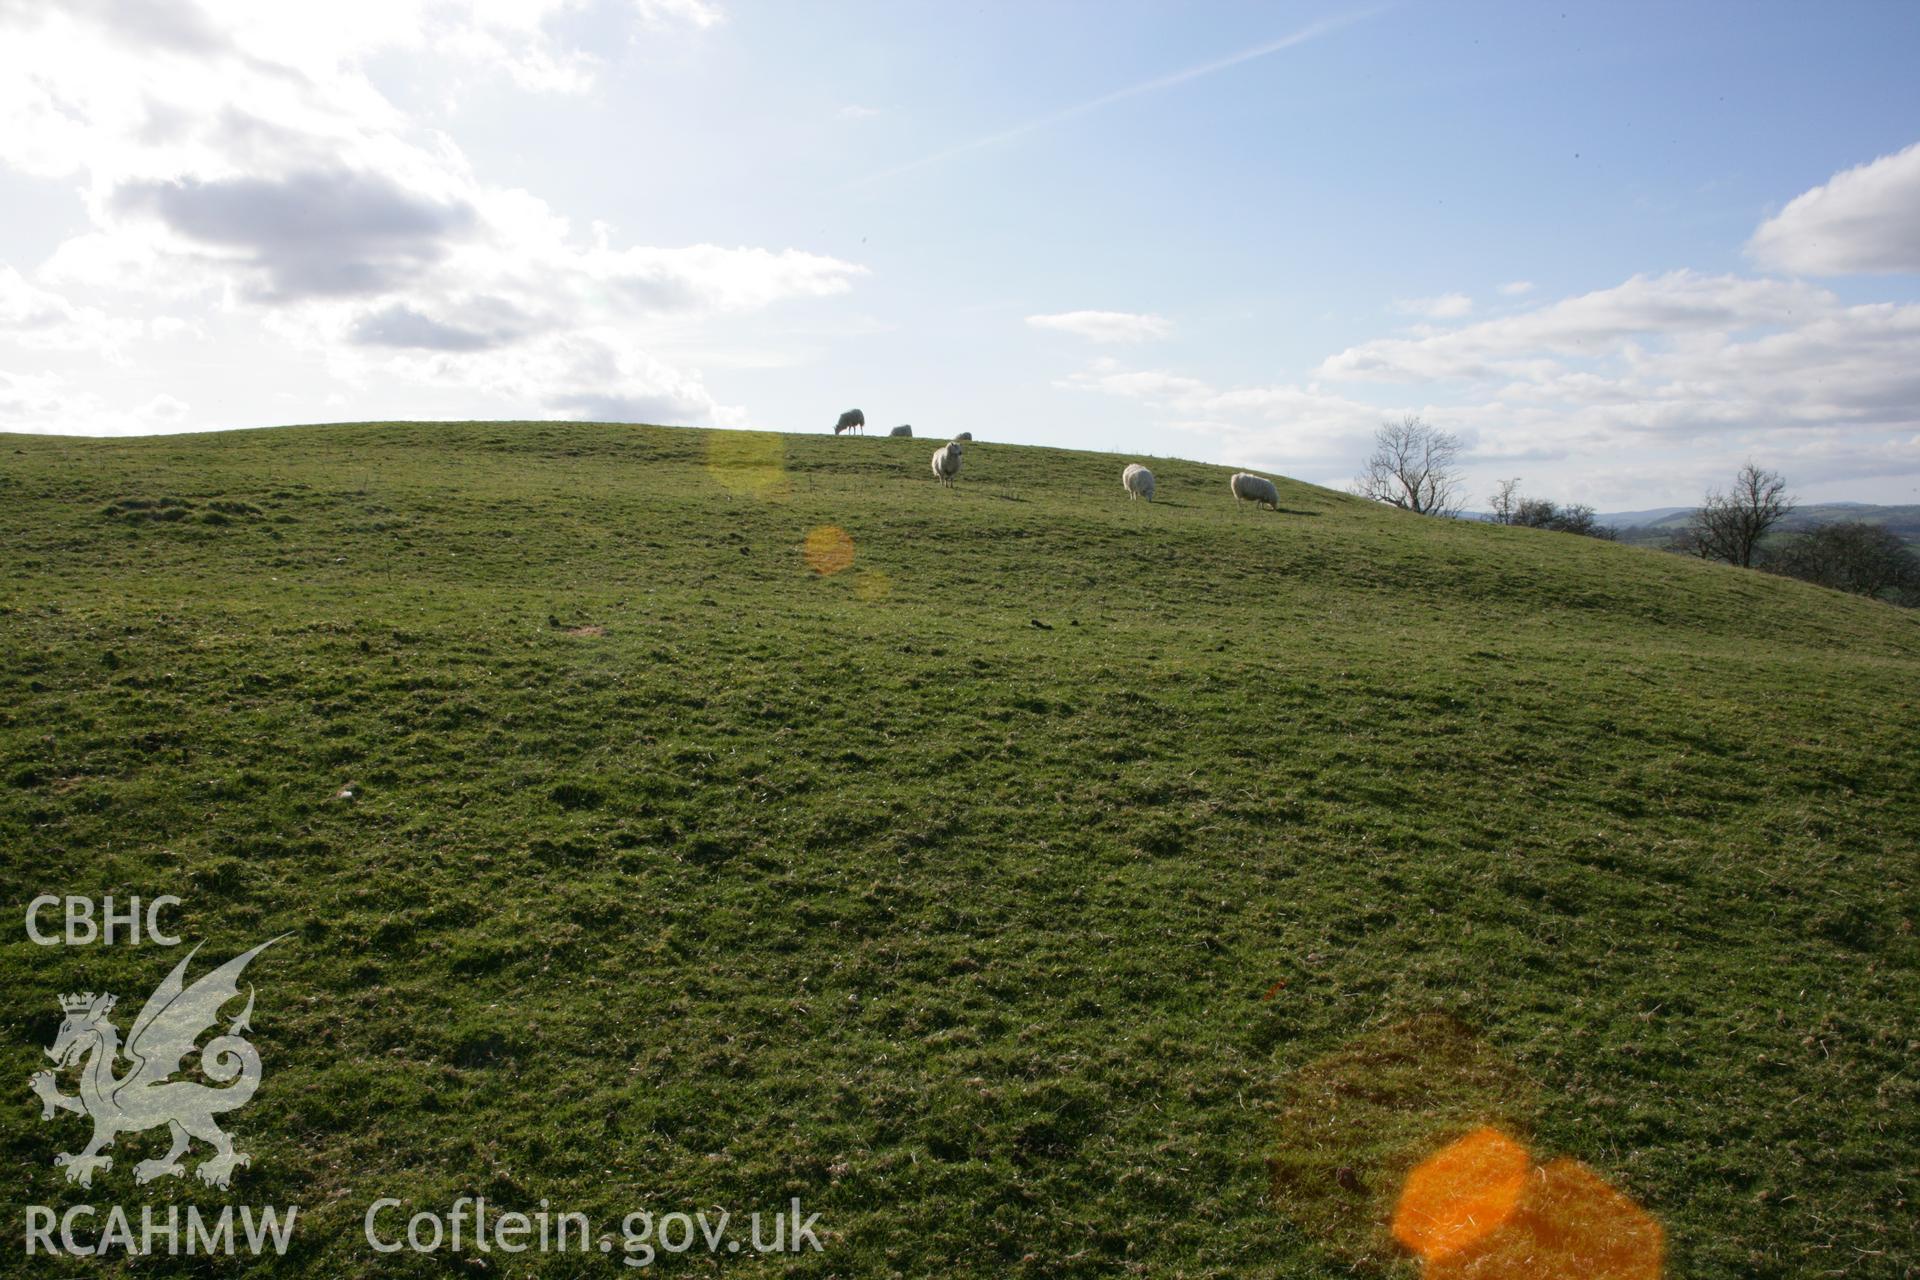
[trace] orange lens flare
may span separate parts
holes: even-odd
[[[1395,1210],[1391,1228],[1395,1239],[1429,1264],[1464,1250],[1496,1231],[1514,1214],[1526,1185],[1530,1161],[1526,1149],[1492,1128],[1482,1127],[1453,1142],[1414,1168],[1408,1175]]]
[[[1423,1261],[1422,1280],[1660,1280],[1664,1256],[1664,1234],[1658,1222],[1580,1162],[1561,1158],[1535,1169],[1525,1148],[1490,1128],[1481,1128],[1454,1142],[1416,1166],[1407,1176],[1392,1222],[1393,1237]]]
[[[1282,1083],[1278,1149],[1269,1160],[1276,1202],[1296,1226],[1353,1264],[1388,1267],[1394,1258],[1416,1260],[1423,1280],[1660,1280],[1666,1256],[1662,1225],[1636,1202],[1585,1165],[1566,1158],[1538,1164],[1526,1137],[1544,1107],[1534,1084],[1508,1059],[1448,1014],[1425,1014],[1381,1027],[1300,1068]]]
[[[1470,1247],[1426,1263],[1424,1280],[1660,1280],[1664,1255],[1664,1233],[1658,1222],[1622,1193],[1579,1162],[1559,1158],[1530,1175],[1518,1210],[1499,1228]]]
[[[814,528],[806,535],[802,549],[803,560],[811,570],[821,576],[829,576],[852,567],[855,556],[855,545],[851,536],[838,526],[826,525]]]

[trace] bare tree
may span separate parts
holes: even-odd
[[[1515,506],[1509,522],[1514,525],[1569,533],[1611,541],[1617,539],[1617,530],[1611,526],[1599,524],[1593,508],[1586,504],[1559,504],[1547,499],[1521,498]]]
[[[1593,508],[1585,504],[1558,504],[1551,500],[1525,496],[1519,492],[1520,478],[1501,480],[1490,498],[1492,522],[1504,525],[1546,529],[1608,540],[1617,540],[1617,529],[1598,523]]]
[[[1508,525],[1513,524],[1517,507],[1522,500],[1519,493],[1520,477],[1499,480],[1496,490],[1489,498],[1493,523]]]
[[[1886,527],[1862,522],[1836,522],[1816,526],[1796,535],[1777,551],[1770,548],[1762,560],[1763,569],[1870,597],[1912,604],[1920,593],[1920,559],[1898,536]]]
[[[1384,423],[1376,433],[1374,450],[1354,484],[1359,495],[1422,514],[1456,516],[1461,509],[1461,477],[1456,467],[1462,445],[1456,436],[1428,425],[1415,415],[1407,415],[1399,424]]]
[[[1748,462],[1741,469],[1730,492],[1709,491],[1702,507],[1696,510],[1675,543],[1677,549],[1702,557],[1751,568],[1761,540],[1782,519],[1793,511],[1796,503],[1786,495],[1786,482],[1780,475]]]

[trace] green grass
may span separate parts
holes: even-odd
[[[1533,1151],[1582,1160],[1662,1220],[1674,1277],[1911,1276],[1919,1266],[1915,850],[1920,832],[1920,617],[1799,583],[1566,535],[1424,519],[1283,481],[1281,514],[1233,509],[1222,468],[1157,459],[1161,502],[1127,503],[1116,457],[979,443],[954,493],[935,487],[924,440],[726,436],[660,428],[517,423],[352,425],[118,441],[0,436],[0,888],[16,923],[0,935],[0,1077],[18,1081],[0,1135],[9,1233],[29,1203],[300,1203],[295,1249],[257,1274],[445,1274],[447,1256],[376,1258],[360,1241],[360,1214],[377,1194],[435,1210],[476,1191],[504,1208],[580,1209],[610,1227],[629,1209],[773,1209],[798,1195],[829,1232],[821,1255],[663,1259],[668,1273],[1039,1277],[1336,1275],[1374,1246],[1312,1169],[1358,1166],[1369,1205],[1391,1200],[1366,1171],[1408,1162],[1388,1137],[1523,1110]],[[91,1193],[66,1185],[50,1158],[85,1139],[75,1116],[44,1124],[25,1084],[58,1026],[60,991],[118,991],[122,1028],[180,951],[35,947],[18,927],[26,900],[43,891],[182,896],[181,930],[214,961],[291,930],[250,972],[265,1085],[229,1123],[255,1159],[228,1196],[174,1183],[134,1189],[129,1166],[165,1140],[124,1137]],[[1359,1091],[1384,1061],[1380,1129],[1299,1124],[1313,1088]],[[1410,1090],[1421,1054],[1355,1050],[1438,1014],[1467,1034]],[[831,523],[851,536],[853,567],[821,577],[802,560],[806,534]],[[621,1274],[614,1261],[493,1257],[483,1274]],[[202,1263],[158,1258],[141,1274],[215,1274]]]

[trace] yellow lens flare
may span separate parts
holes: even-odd
[[[1491,1127],[1482,1127],[1451,1143],[1415,1167],[1406,1178],[1392,1221],[1392,1235],[1403,1247],[1430,1262],[1458,1253],[1497,1230],[1516,1211],[1526,1184],[1530,1163],[1527,1149]]]
[[[854,590],[857,597],[863,601],[874,602],[884,598],[891,592],[891,579],[885,572],[878,570],[866,570],[856,574],[854,580]]]
[[[842,528],[832,525],[821,525],[810,530],[805,537],[802,548],[802,557],[809,569],[819,576],[826,577],[850,568],[855,560],[855,544],[853,538]]]
[[[735,497],[767,499],[785,496],[791,490],[785,467],[785,443],[781,437],[773,433],[726,430],[712,430],[706,434],[706,466],[708,473],[719,486]]]

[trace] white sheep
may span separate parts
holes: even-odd
[[[952,438],[957,441],[970,442],[974,439],[970,431],[962,431]]]
[[[962,449],[959,443],[951,442],[933,453],[931,461],[931,469],[937,480],[951,488],[960,469]]]
[[[902,424],[891,429],[889,435],[896,438],[903,437],[912,437],[912,430],[910,424]]]
[[[857,431],[864,434],[865,416],[861,410],[856,408],[843,412],[835,425],[834,432],[836,436],[849,431]]]
[[[1124,469],[1122,478],[1123,488],[1131,499],[1144,498],[1152,502],[1155,490],[1155,479],[1153,473],[1141,464],[1131,463]]]
[[[1230,485],[1237,507],[1242,500],[1251,501],[1259,505],[1266,505],[1278,512],[1278,490],[1270,479],[1243,472],[1231,476]]]

